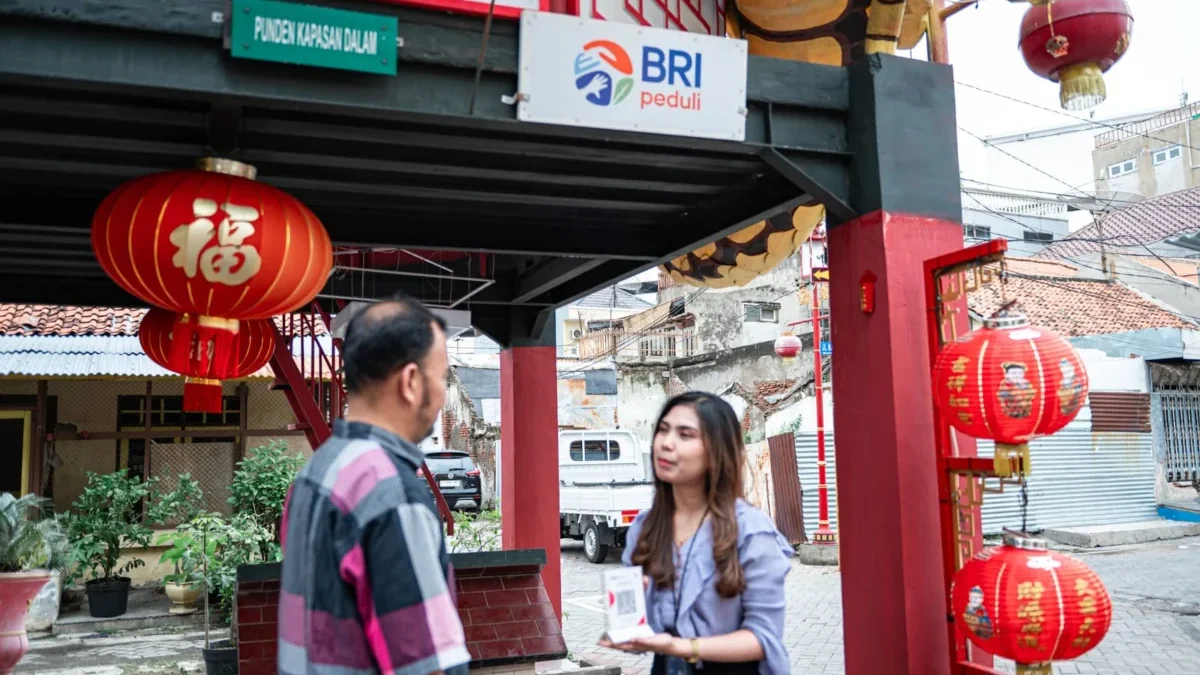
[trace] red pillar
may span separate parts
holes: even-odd
[[[962,225],[953,222],[878,211],[829,229],[828,239],[831,275],[830,308],[833,350],[838,357],[833,373],[833,389],[842,405],[835,416],[840,543],[846,675],[948,675],[950,671],[938,505],[938,492],[925,314],[923,263],[927,258],[963,247]],[[864,313],[861,280],[867,271],[874,275],[874,311]]]
[[[512,347],[502,352],[500,363],[501,389],[501,507],[503,547],[508,550],[538,548],[545,549],[547,560],[541,574],[547,592],[561,622],[561,551],[560,547],[556,348],[552,346]]]

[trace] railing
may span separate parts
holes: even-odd
[[[1161,391],[1152,396],[1154,424],[1158,445],[1161,449],[1166,480],[1172,482],[1189,482],[1200,481],[1200,391]]]
[[[645,331],[626,332],[618,329],[607,329],[585,333],[578,341],[578,354],[580,359],[611,357],[623,361],[662,361],[695,355],[699,350],[695,330],[691,328],[681,329],[671,328]]]
[[[978,207],[988,210],[997,212],[1036,216],[1042,216],[1067,218],[1067,204],[1056,200],[1000,194],[993,192],[980,190],[964,189],[963,193],[969,195],[969,199],[964,200],[964,208],[969,210]]]
[[[1113,130],[1095,136],[1095,147],[1099,148],[1131,138],[1145,135],[1151,131],[1174,125],[1191,119],[1200,113],[1200,103],[1194,103],[1188,106],[1174,109],[1144,120],[1124,124]]]

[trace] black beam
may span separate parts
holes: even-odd
[[[219,99],[211,103],[208,118],[208,146],[213,149],[216,153],[228,156],[239,148],[239,141],[242,116],[242,107],[234,101]]]
[[[605,258],[582,259],[549,259],[518,278],[513,282],[511,295],[514,302],[523,303],[538,297],[569,281],[598,267],[606,262]]]
[[[848,134],[852,149],[850,203],[855,213],[864,214],[882,210],[960,221],[962,216],[953,73],[950,66],[873,53],[851,67],[851,109],[848,120]],[[832,217],[831,224],[836,224],[847,219]]]
[[[556,331],[554,322],[550,320],[554,313],[552,309],[541,310],[532,308],[484,306],[479,308],[473,307],[471,319],[474,327],[505,348],[556,345]]]
[[[828,213],[841,220],[852,220],[858,215],[850,205],[850,179],[847,168],[847,161],[822,156],[772,148],[764,151],[763,158],[765,162],[806,193],[821,201],[826,207]]]
[[[105,276],[81,278],[62,274],[57,270],[51,273],[40,274],[33,284],[29,275],[0,274],[0,302],[77,306],[127,307],[131,308],[146,307],[147,304],[124,291]]]
[[[626,261],[610,261],[566,284],[547,296],[557,308],[602,289],[614,282],[653,268],[660,261],[668,260],[688,252],[717,239],[730,235],[751,224],[790,210],[807,202],[811,198],[799,192],[796,187],[778,176],[767,176],[754,185],[748,186],[720,200],[696,209],[663,223],[660,231],[665,232],[659,260],[649,264]],[[725,224],[719,229],[713,230],[714,223]]]

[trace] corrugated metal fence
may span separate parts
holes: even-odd
[[[1092,432],[1090,410],[1085,408],[1074,423],[1053,436],[1034,441],[1031,445],[1032,474],[1029,479],[1029,528],[1036,531],[1049,528],[1115,524],[1156,519],[1155,470],[1152,435],[1148,433],[1130,433]],[[796,438],[796,455],[803,496],[804,522],[809,533],[817,527],[817,457],[815,433],[797,433]],[[983,510],[984,533],[998,533],[1004,528],[1019,528],[1021,522],[1016,488],[1007,488],[1005,495],[986,495]],[[837,528],[836,456],[833,433],[826,433],[831,524]],[[991,443],[980,441],[980,456],[990,456],[994,450]]]

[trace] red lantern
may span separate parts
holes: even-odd
[[[991,654],[1016,661],[1019,673],[1046,675],[1051,673],[1050,662],[1078,658],[1102,641],[1112,622],[1112,604],[1106,589],[1094,571],[1076,558],[1048,550],[1045,540],[1007,532],[1004,545],[985,549],[972,558],[955,576],[952,593],[952,607],[956,624],[974,644]]]
[[[782,358],[785,363],[791,363],[802,349],[802,343],[794,334],[789,331],[780,335],[777,339],[774,344],[775,353]]]
[[[290,195],[254,180],[255,169],[245,164],[212,158],[199,162],[198,169],[150,175],[125,183],[106,198],[93,217],[91,236],[93,249],[102,268],[123,289],[148,303],[178,314],[167,365],[173,372],[209,372],[221,380],[232,376],[234,346],[240,320],[262,319],[293,310],[310,302],[325,282],[333,264],[330,238],[314,214]]]
[[[230,379],[248,376],[266,366],[274,352],[276,340],[270,318],[242,321],[235,340],[234,357],[231,361],[227,374],[217,376],[213,370],[214,362],[206,358],[190,358],[188,364],[208,363],[207,369],[200,368],[177,371],[169,365],[172,342],[172,333],[178,324],[176,315],[163,309],[151,308],[144,317],[139,328],[139,342],[150,359],[157,364],[185,376],[183,409],[187,411],[218,413],[222,412],[222,379]]]
[[[1051,331],[1030,325],[1022,314],[988,319],[983,327],[944,347],[936,362],[934,382],[936,403],[944,419],[960,431],[972,437],[991,439],[996,442],[996,472],[1004,477],[1023,472],[1028,468],[1028,443],[1031,439],[1055,433],[1076,417],[1087,398],[1088,380],[1082,361],[1068,342]],[[1019,457],[1026,464],[1015,468],[1010,462]]]
[[[1103,74],[1124,55],[1129,46],[1133,28],[1133,18],[1125,0],[1053,0],[1031,6],[1024,16],[1021,28],[1020,49],[1029,68],[1038,75],[1060,83],[1060,98],[1063,109],[1087,110],[1103,102],[1107,96]]]

